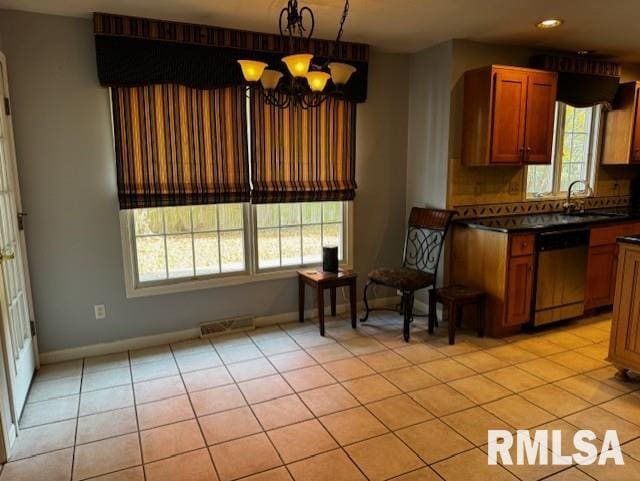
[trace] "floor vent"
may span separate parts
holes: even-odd
[[[230,333],[255,329],[254,319],[250,317],[239,317],[241,318],[236,318],[221,320],[207,322],[200,325],[200,337],[204,338],[217,336]]]

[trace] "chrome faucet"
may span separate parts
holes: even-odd
[[[569,185],[567,194],[567,198],[563,206],[566,213],[577,212],[584,212],[584,201],[572,201],[572,190],[575,185],[581,183],[585,186],[584,192],[586,197],[591,194],[592,190],[586,180],[576,180]]]

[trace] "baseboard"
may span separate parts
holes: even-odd
[[[182,341],[199,337],[200,333],[199,327],[183,330],[154,335],[137,337],[115,341],[40,353],[40,364],[47,364],[95,356],[104,355]],[[264,327],[277,324],[297,321],[299,313],[295,311],[286,313],[266,316],[254,316],[255,327]],[[398,303],[397,297],[370,299],[369,304],[371,308],[384,307]],[[344,303],[336,305],[336,310],[339,315],[348,312],[350,307],[349,303]],[[311,319],[317,317],[317,308],[305,309],[305,319]],[[364,302],[358,302],[358,310],[364,309]]]

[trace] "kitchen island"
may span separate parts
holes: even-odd
[[[625,380],[629,378],[628,373],[629,369],[640,373],[640,232],[635,235],[620,237],[618,241],[619,247],[618,264],[614,302],[614,308],[612,320],[612,329],[610,338],[609,361],[618,368],[618,378]]]
[[[485,309],[486,329],[490,336],[500,337],[518,332],[525,326],[540,325],[571,318],[579,317],[588,312],[611,306],[615,288],[618,247],[616,237],[640,233],[640,216],[637,211],[625,209],[610,210],[594,210],[577,213],[547,213],[475,219],[462,219],[455,222],[452,231],[449,270],[449,282],[483,290],[488,294]]]

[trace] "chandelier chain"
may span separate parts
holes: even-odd
[[[339,27],[338,33],[336,39],[336,43],[339,43],[343,34],[344,24],[346,21],[348,15],[349,9],[349,0],[345,0],[345,3],[343,11],[340,22]]]

